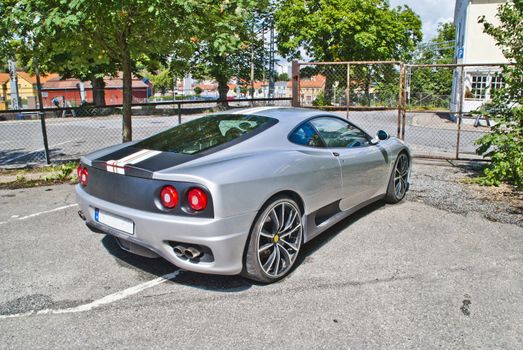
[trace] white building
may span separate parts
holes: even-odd
[[[481,64],[508,63],[501,50],[496,44],[495,40],[483,31],[483,24],[477,23],[480,17],[485,16],[486,21],[495,25],[499,25],[499,20],[496,16],[499,6],[507,0],[456,0],[454,19],[456,31],[455,62],[459,64]],[[492,92],[503,84],[499,66],[493,67],[479,65],[474,67],[465,67],[464,86],[463,112],[469,112],[476,109],[491,98]],[[459,109],[460,78],[459,68],[454,71],[451,105],[451,111],[456,113]]]

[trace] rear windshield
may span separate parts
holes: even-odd
[[[262,131],[277,123],[276,119],[265,117],[250,115],[214,115],[200,118],[180,125],[146,139],[136,144],[134,147],[145,149],[186,154],[195,154],[206,151],[211,151],[237,143],[257,134]]]

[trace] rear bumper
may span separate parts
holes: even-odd
[[[252,222],[257,212],[251,212],[236,216],[224,218],[204,218],[184,217],[165,214],[153,213],[121,206],[95,197],[85,192],[81,186],[77,184],[76,189],[77,200],[85,217],[86,225],[123,240],[144,247],[179,267],[187,270],[205,273],[232,275],[240,273],[243,266],[243,253]],[[212,252],[214,258],[213,262],[191,261],[177,257],[170,242],[200,245],[208,247]],[[132,220],[134,224],[134,234],[128,234],[100,223],[94,220],[95,208]]]

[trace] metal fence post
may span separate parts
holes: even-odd
[[[350,101],[350,64],[347,64],[347,86],[346,101],[347,105],[346,118],[349,119]]]
[[[36,79],[37,99],[38,97],[39,110],[38,114],[39,114],[41,125],[41,129],[43,140],[44,151],[46,162],[46,164],[50,164],[50,158],[48,142],[46,126],[45,119],[45,114],[43,110],[43,101],[41,89],[41,83],[40,79],[39,68],[37,59],[35,54],[33,58]]]
[[[464,66],[461,66],[460,75],[459,103],[458,118],[457,132],[456,151],[456,160],[459,160],[460,141],[461,131],[461,127],[463,114],[463,110],[464,88]]]
[[[403,75],[404,87],[403,92],[402,107],[402,121],[401,140],[405,140],[406,121],[407,107],[407,93],[408,85],[407,83],[408,79],[408,75],[410,71],[411,67],[407,65],[405,65],[403,71]]]
[[[181,112],[181,103],[179,103],[177,104],[178,108],[178,125],[180,125],[182,121]]]
[[[397,106],[398,110],[397,127],[397,137],[400,138],[401,132],[401,117],[403,105],[403,98],[402,100],[403,92],[403,75],[404,65],[400,63],[399,74],[399,87],[398,102]]]

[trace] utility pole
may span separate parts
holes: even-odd
[[[10,77],[10,91],[11,105],[11,109],[16,110],[18,110],[22,108],[21,101],[19,98],[18,84],[17,81],[16,62],[13,60],[8,60],[9,73]]]
[[[270,21],[270,31],[269,54],[269,89],[268,98],[274,98],[275,82],[275,45],[274,40],[275,42],[274,31],[274,18],[271,14]]]
[[[255,53],[254,42],[252,42],[251,45],[251,55],[250,84],[251,82],[250,95],[251,99],[255,98],[254,97],[254,61]],[[253,15],[252,30],[251,35],[255,35],[255,23],[256,19]]]

